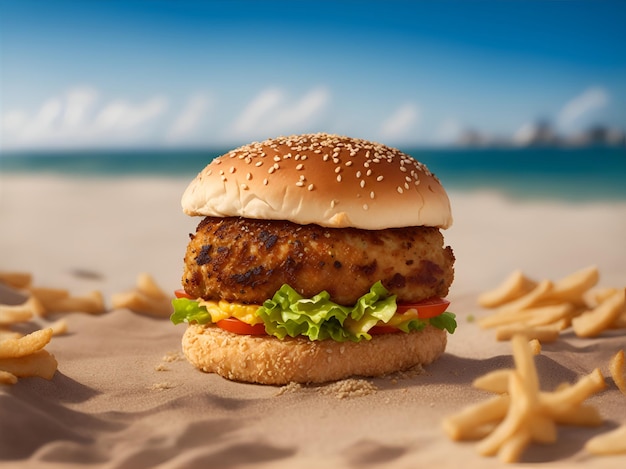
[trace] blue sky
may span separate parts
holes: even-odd
[[[550,121],[561,134],[572,135],[595,123],[626,131],[626,1],[511,1],[327,1],[256,2],[234,1],[136,1],[0,0],[0,112],[3,149],[114,147],[186,147],[231,145],[283,134],[325,130],[400,145],[444,145],[456,142],[461,132],[471,129],[492,137],[518,139],[537,120]]]

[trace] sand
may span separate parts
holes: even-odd
[[[555,279],[592,264],[600,268],[600,286],[626,286],[626,203],[576,203],[512,200],[495,193],[451,193],[456,224],[444,234],[457,255],[456,278],[450,297],[460,327],[449,339],[447,352],[439,361],[419,372],[366,380],[356,379],[333,385],[271,387],[237,383],[196,371],[179,354],[183,326],[119,309],[97,316],[78,313],[63,314],[69,325],[69,334],[53,338],[47,348],[60,362],[54,379],[26,378],[11,386],[0,386],[0,467],[182,468],[199,467],[390,467],[501,467],[497,459],[478,456],[474,443],[454,443],[441,432],[442,418],[490,395],[471,387],[471,380],[487,371],[512,365],[510,343],[496,341],[492,331],[481,330],[473,320],[488,313],[476,305],[477,294],[498,284],[509,272],[520,267],[532,277]],[[188,180],[148,178],[89,179],[4,174],[0,178],[0,270],[30,271],[36,286],[68,288],[75,296],[100,289],[109,303],[112,294],[132,288],[139,273],[148,271],[168,292],[179,287],[184,248],[198,221],[182,215],[178,202]],[[588,401],[599,407],[607,422],[600,428],[559,428],[559,442],[549,446],[532,445],[521,460],[534,466],[602,468],[624,467],[626,456],[591,457],[581,446],[592,436],[626,422],[626,399],[608,378],[608,389]],[[626,344],[626,331],[616,330],[594,339],[579,339],[568,332],[555,344],[547,344],[536,360],[543,388],[552,389],[562,381],[573,382],[598,366],[608,377],[608,359]],[[0,300],[6,303],[19,300],[10,290],[0,288]]]

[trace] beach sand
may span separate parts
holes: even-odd
[[[63,314],[69,325],[68,335],[54,337],[47,348],[58,359],[58,370],[52,381],[26,377],[13,386],[0,386],[0,467],[182,468],[199,467],[398,467],[501,467],[498,459],[478,456],[475,443],[450,442],[441,429],[442,418],[491,395],[470,386],[473,379],[490,370],[512,366],[510,343],[495,341],[493,331],[481,330],[473,319],[489,314],[475,303],[478,294],[499,284],[512,271],[519,268],[535,279],[557,279],[592,264],[600,268],[600,286],[626,286],[626,202],[571,203],[533,200],[514,200],[490,192],[450,192],[456,224],[443,234],[456,254],[456,279],[449,297],[460,327],[449,338],[446,355],[420,373],[346,382],[337,385],[272,387],[235,383],[194,370],[180,355],[180,340],[185,327],[120,309],[95,316],[78,313]],[[33,176],[8,174],[0,176],[0,271],[31,271],[34,286],[68,288],[74,296],[100,289],[110,308],[112,294],[132,289],[139,273],[148,272],[167,292],[179,288],[185,247],[199,220],[182,215],[179,201],[188,179],[130,178],[67,178],[50,175]],[[626,399],[608,377],[606,390],[588,400],[600,409],[607,422],[600,428],[559,427],[559,441],[553,445],[534,445],[524,453],[522,461],[553,467],[624,468],[626,456],[600,457],[589,455],[582,446],[590,437],[626,422]],[[580,339],[567,331],[557,343],[546,344],[536,360],[542,387],[549,391],[564,381],[573,382],[598,366],[607,378],[609,357],[626,346],[626,331],[614,330],[594,339]],[[17,301],[13,293],[2,287],[0,297],[3,302]]]

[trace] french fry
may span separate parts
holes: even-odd
[[[16,305],[0,305],[0,325],[8,325],[30,321],[35,316],[40,316],[45,312],[43,305],[34,297],[29,297],[24,303]]]
[[[533,354],[534,355],[538,355],[540,354],[542,349],[541,344],[538,339],[531,339],[529,342],[530,347]]]
[[[0,305],[0,325],[5,326],[14,324],[22,322],[26,322],[32,319],[33,314],[30,308],[22,304],[23,305]]]
[[[576,406],[582,403],[586,399],[592,395],[604,389],[606,385],[603,375],[599,369],[595,369],[594,371],[582,377],[579,381],[572,385],[563,388],[555,392],[542,395],[541,401],[545,411],[552,415],[558,414],[563,408]]]
[[[54,356],[45,350],[40,350],[32,354],[20,357],[4,358],[0,358],[0,369],[10,373],[19,378],[24,377],[38,376],[48,380],[52,379],[57,369],[58,364]]]
[[[566,410],[547,412],[555,422],[562,425],[595,427],[600,426],[603,422],[602,416],[595,406],[581,404],[574,407],[568,407]]]
[[[514,300],[499,307],[495,313],[478,321],[479,326],[483,328],[488,328],[502,323],[503,320],[508,319],[517,320],[520,311],[536,305],[538,301],[545,297],[548,292],[552,289],[552,282],[545,280],[538,284],[535,288],[528,293]]]
[[[19,338],[3,340],[0,344],[0,359],[5,358],[17,358],[26,356],[35,353],[43,348],[49,343],[52,336],[52,329],[49,328],[45,329],[41,329]]]
[[[132,311],[149,315],[156,317],[160,317],[165,318],[170,316],[172,312],[172,306],[170,300],[167,298],[156,298],[148,296],[136,290],[123,293],[119,293],[112,296],[112,304],[114,308],[126,308]]]
[[[466,407],[458,413],[445,419],[443,423],[444,430],[450,439],[457,441],[479,439],[485,436],[480,429],[487,425],[500,420],[505,416],[510,402],[509,397],[505,395],[496,396],[483,402]]]
[[[605,455],[626,454],[626,424],[613,430],[596,436],[587,441],[584,448],[589,452],[596,455]]]
[[[472,383],[473,387],[490,392],[502,394],[508,392],[509,380],[509,374],[514,371],[510,369],[498,369],[487,373],[475,379]]]
[[[100,291],[93,291],[83,296],[70,296],[48,300],[46,304],[47,311],[51,313],[76,312],[82,312],[90,314],[100,314],[106,311],[103,295]]]
[[[32,279],[32,274],[25,272],[10,272],[4,271],[0,273],[0,282],[12,288],[17,289],[23,289],[27,288],[31,285]]]
[[[502,284],[493,290],[481,294],[478,298],[478,304],[483,307],[488,308],[493,308],[517,299],[526,294],[536,287],[536,282],[526,277],[520,270],[516,270],[509,275]]]
[[[62,318],[48,325],[48,328],[52,329],[52,335],[54,336],[63,335],[67,333],[68,329],[68,325],[67,321],[63,318]]]
[[[30,287],[29,290],[31,294],[39,300],[44,307],[47,307],[48,302],[53,301],[57,301],[64,298],[67,298],[71,295],[67,289],[62,289],[42,287]]]
[[[626,388],[625,365],[625,357],[624,350],[619,350],[613,357],[610,362],[609,367],[610,373],[616,385],[621,392],[626,396]]]
[[[13,374],[7,371],[1,370],[0,371],[0,384],[13,384],[17,383],[18,377]]]
[[[150,298],[170,300],[170,298],[158,285],[154,279],[150,274],[145,273],[141,273],[138,277],[137,282],[137,290]]]
[[[626,298],[624,289],[620,289],[613,294],[592,310],[586,312],[572,320],[572,324],[575,334],[580,337],[596,337],[613,324],[621,314],[626,304]]]
[[[599,277],[599,272],[597,266],[591,266],[573,273],[556,282],[552,290],[547,296],[551,300],[563,301],[584,306],[584,301],[583,296],[587,291],[597,284]]]
[[[513,324],[505,326],[502,326],[496,329],[496,340],[501,341],[506,341],[517,335],[522,335],[528,340],[537,340],[541,342],[554,342],[559,338],[562,325],[558,323],[541,326],[537,326],[535,327],[522,324]]]

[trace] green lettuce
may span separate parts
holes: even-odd
[[[379,321],[387,322],[394,314],[396,310],[395,295],[390,295],[379,281],[371,287],[370,291],[357,300],[356,304],[351,307],[342,306],[330,301],[330,296],[325,290],[309,299],[303,297],[288,285],[283,285],[270,300],[266,300],[257,313],[263,320],[268,333],[282,339],[287,336],[294,337],[301,335],[308,337],[312,340],[321,340],[330,339],[341,342],[347,340],[358,341],[364,338],[371,338],[366,332]]]
[[[170,317],[171,322],[175,324],[186,323],[191,323],[204,324],[212,322],[211,316],[206,307],[200,305],[196,300],[185,298],[176,298],[171,301],[174,308],[174,311]]]
[[[263,321],[267,333],[278,338],[305,336],[312,340],[358,341],[372,339],[368,331],[380,322],[387,323],[396,312],[396,295],[390,295],[380,281],[371,286],[370,291],[358,299],[355,305],[350,307],[337,304],[331,301],[328,293],[324,291],[311,298],[305,298],[288,285],[284,285],[257,310],[257,314]],[[211,322],[211,317],[207,309],[194,300],[182,298],[172,300],[174,311],[170,319],[175,325],[183,322],[203,324]],[[447,311],[441,315],[428,319],[410,319],[396,326],[404,332],[418,331],[423,329],[429,324],[453,334],[456,327],[455,315]]]

